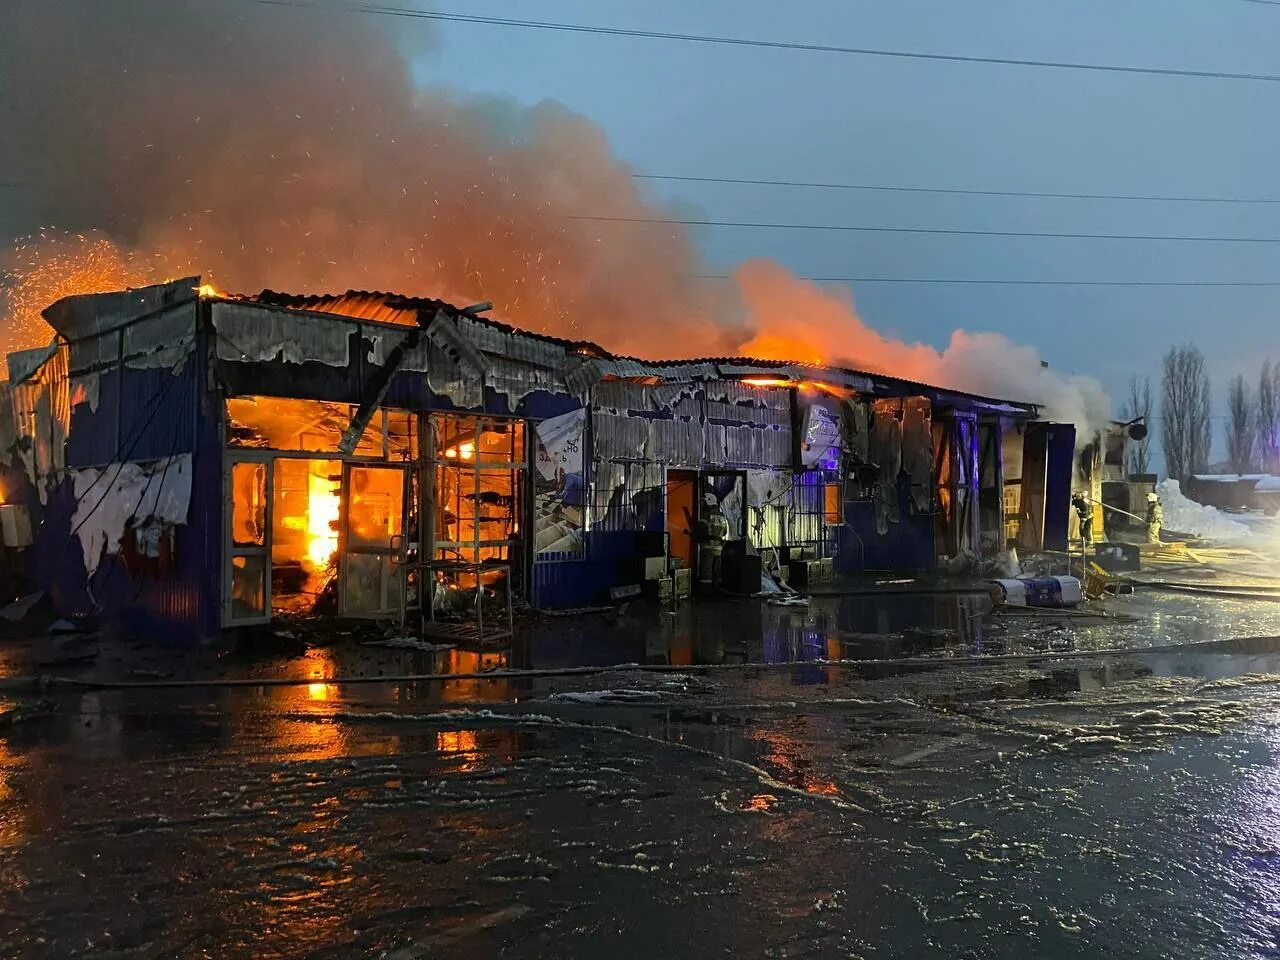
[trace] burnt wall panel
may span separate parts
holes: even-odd
[[[70,427],[67,440],[67,465],[73,468],[107,463],[116,460],[117,444],[117,417],[122,378],[119,370],[110,370],[97,375],[97,408],[88,400],[72,405],[70,415]]]
[[[293,363],[280,360],[251,361],[230,360],[218,357],[218,377],[229,395],[265,395],[336,402],[359,403],[364,395],[361,363],[356,362],[346,367],[338,367],[316,361]],[[350,339],[359,340],[359,333],[353,331]]]
[[[160,368],[132,369],[126,368],[120,378],[120,450],[118,455],[99,462],[110,460],[139,460],[156,459],[194,451],[198,407],[197,396],[198,385],[194,357],[190,357],[177,373]]]
[[[25,488],[23,499],[31,511],[37,538],[28,552],[28,569],[35,586],[47,591],[56,613],[63,616],[88,615],[111,627],[163,643],[186,643],[213,635],[219,627],[221,572],[221,455],[217,405],[195,388],[205,379],[205,367],[198,353],[172,386],[190,396],[180,402],[168,393],[165,405],[174,410],[158,414],[140,442],[138,459],[169,455],[176,436],[181,453],[192,452],[192,490],[187,522],[174,528],[174,549],[170,562],[129,568],[119,556],[106,556],[91,581],[87,576],[83,549],[71,522],[76,509],[73,481],[67,477],[52,490],[47,505],[41,506],[33,489]],[[140,395],[154,388],[153,375],[173,376],[166,370],[126,370],[126,383],[134,373],[145,374],[131,383]],[[81,448],[109,455],[98,463],[111,463],[114,443],[98,449]]]

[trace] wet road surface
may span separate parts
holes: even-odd
[[[0,957],[650,957],[654,956],[975,957],[1266,957],[1280,952],[1280,653],[1268,642],[1236,645],[1229,653],[1192,651],[1053,662],[947,662],[976,652],[1104,648],[1135,623],[997,625],[967,598],[904,598],[901,612],[839,598],[804,611],[709,607],[681,619],[647,613],[537,625],[525,646],[508,653],[399,652],[340,645],[289,660],[228,658],[226,676],[293,675],[309,680],[300,686],[105,690],[57,688],[19,702],[0,738]],[[325,683],[333,677],[591,661],[654,663],[662,671],[353,685]],[[1197,639],[1193,598],[1166,606],[1164,627],[1142,620],[1136,647]],[[863,669],[822,663],[856,652],[939,657],[937,666]],[[1249,605],[1249,626],[1269,627],[1277,605]],[[115,649],[83,672],[120,670],[128,656]]]

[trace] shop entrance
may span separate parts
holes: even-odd
[[[398,562],[415,554],[417,418],[406,411],[377,410],[351,455],[339,452],[339,441],[356,411],[353,405],[270,397],[236,397],[228,400],[224,487],[229,505],[226,515],[223,625],[265,624],[274,616],[324,614],[372,618],[401,617],[406,582],[410,604],[416,603],[416,580],[411,569]]]
[[[343,472],[339,577],[339,613],[345,616],[362,617],[399,616],[403,586],[398,564],[408,530],[406,525],[409,473],[404,467],[362,465],[347,463]]]
[[[686,568],[693,569],[695,560],[695,536],[697,512],[698,475],[695,471],[669,470],[666,479],[666,528],[668,536],[670,556],[679,559]]]

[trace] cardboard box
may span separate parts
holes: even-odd
[[[797,588],[803,588],[823,582],[823,560],[797,560],[790,563],[787,581],[790,586]]]
[[[659,579],[667,574],[667,563],[666,558],[661,556],[653,557],[638,556],[624,559],[619,563],[619,579],[623,582],[632,583],[653,581]]]
[[[672,578],[677,599],[687,599],[691,596],[692,582],[692,571],[687,568],[672,571]]]

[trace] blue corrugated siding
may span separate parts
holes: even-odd
[[[29,573],[36,586],[46,590],[59,614],[92,616],[101,623],[167,642],[189,642],[213,634],[219,627],[221,574],[221,450],[216,410],[203,408],[204,356],[198,352],[176,376],[167,369],[125,370],[121,379],[123,409],[131,410],[122,434],[126,460],[140,460],[193,453],[192,495],[187,523],[176,528],[174,568],[162,576],[132,575],[117,556],[107,556],[89,582],[80,543],[73,531],[74,489],[69,477],[53,490],[43,508],[29,485],[24,496],[36,522],[35,541],[29,552]],[[114,408],[100,402],[96,412],[81,404],[73,416],[68,452],[76,451],[71,466],[108,463],[114,458]]]
[[[96,466],[121,460],[132,461],[155,459],[193,451],[200,385],[196,357],[189,357],[177,373],[168,368],[109,370],[99,373],[99,401],[95,410],[86,402],[72,407],[67,447],[68,467]],[[118,435],[116,424],[117,413],[120,419]]]
[[[1075,430],[1074,425],[1053,423],[1047,426],[1047,458],[1045,492],[1044,533],[1043,543],[1046,550],[1066,551],[1068,547],[1068,538],[1071,486],[1074,468]]]
[[[844,526],[840,527],[835,564],[840,573],[852,573],[864,570],[920,570],[932,568],[935,564],[934,517],[930,514],[912,514],[909,490],[904,475],[900,475],[899,494],[899,523],[889,523],[887,532],[882,536],[876,530],[874,504],[870,502],[846,503]]]
[[[66,447],[66,460],[69,467],[87,466],[107,463],[114,459],[116,443],[116,418],[120,384],[119,375],[112,370],[99,376],[99,397],[96,411],[88,402],[77,404],[71,408],[70,423]]]
[[[196,377],[197,360],[192,356],[176,375],[168,369],[125,369],[121,384],[121,458],[131,460],[153,459],[194,451],[200,380]]]
[[[586,558],[578,561],[545,562],[533,564],[533,605],[543,609],[567,608],[597,604],[608,599],[608,589],[617,583],[618,562],[635,554],[635,533],[628,531],[588,531],[586,535]]]

